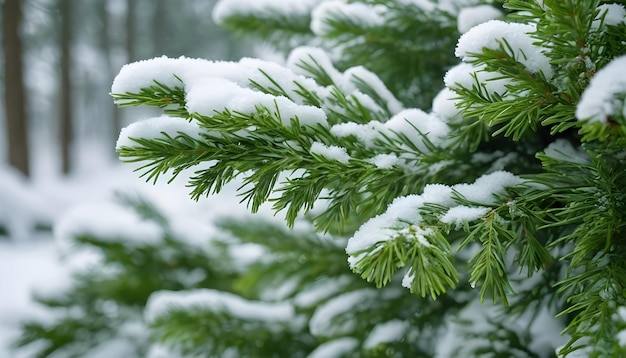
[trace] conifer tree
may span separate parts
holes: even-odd
[[[291,228],[310,221],[318,234],[269,227],[259,223],[227,226],[233,237],[223,242],[235,253],[242,244],[254,242],[265,250],[229,289],[208,284],[202,289],[155,292],[146,303],[145,316],[154,340],[181,356],[271,356],[576,357],[620,357],[626,355],[626,219],[626,12],[623,1],[611,2],[579,0],[507,0],[501,6],[488,1],[312,1],[295,2],[222,0],[213,12],[216,20],[226,26],[263,39],[288,55],[284,64],[246,58],[236,62],[159,58],[127,64],[113,82],[112,95],[119,106],[152,106],[163,109],[163,116],[135,123],[123,130],[116,146],[122,160],[140,164],[139,172],[151,182],[193,171],[188,183],[192,199],[202,200],[234,181],[240,183],[240,196],[253,212],[268,202]]]

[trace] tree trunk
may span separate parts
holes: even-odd
[[[112,60],[112,45],[109,36],[111,26],[110,23],[109,13],[107,7],[108,0],[99,0],[99,6],[98,13],[101,18],[101,23],[100,44],[105,60],[107,74],[107,78],[113,79],[116,74]],[[108,106],[111,110],[110,126],[111,130],[111,152],[115,154],[115,144],[122,126],[121,112],[113,102],[111,97],[107,96]],[[110,90],[110,82],[107,85]]]
[[[136,0],[127,0],[126,3],[127,8],[126,21],[126,46],[127,58],[128,62],[132,62],[136,60],[135,41],[135,34],[136,30],[135,26],[136,18]]]
[[[164,0],[153,0],[153,7],[152,28],[153,50],[153,55],[158,56],[165,55],[167,50],[168,50],[165,45],[168,40],[168,22],[166,5]]]
[[[71,52],[70,48],[71,44],[71,23],[72,19],[71,12],[70,0],[59,0],[60,24],[60,42],[61,54],[60,63],[61,67],[60,90],[60,141],[61,149],[62,171],[65,175],[71,171],[71,146],[73,138],[73,119],[71,103],[72,92],[71,89]]]
[[[5,0],[2,6],[3,19],[2,23],[3,29],[3,44],[5,60],[4,74],[5,78],[5,111],[8,140],[8,154],[9,164],[15,167],[25,175],[29,177],[28,122],[27,124],[25,89],[23,74],[22,45],[20,30],[22,17],[21,0]]]

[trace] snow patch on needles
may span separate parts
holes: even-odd
[[[383,343],[388,343],[400,340],[404,338],[406,333],[410,326],[408,322],[399,320],[394,320],[378,324],[377,324],[367,337],[363,345],[364,349],[372,349]]]
[[[373,289],[362,289],[345,293],[331,299],[316,309],[309,322],[309,328],[311,333],[316,336],[325,337],[335,336],[351,332],[356,323],[353,319],[337,319],[338,316],[348,313],[352,316],[355,307],[363,308],[370,302],[377,302],[378,292]]]
[[[385,136],[390,138],[404,136],[419,150],[424,152],[428,151],[427,141],[436,146],[444,146],[449,132],[449,127],[440,116],[433,114],[429,114],[419,109],[406,109],[399,112],[384,123],[373,121],[366,124],[360,124],[352,122],[338,124],[331,127],[331,133],[340,138],[353,136],[363,144],[367,148],[374,148],[378,147],[376,142],[385,138]]]
[[[481,5],[477,6],[462,8],[458,15],[457,20],[457,28],[460,34],[465,33],[472,28],[477,25],[484,22],[502,17],[503,13],[499,10],[489,5]]]
[[[245,300],[239,296],[222,291],[210,289],[196,289],[198,290],[176,291],[159,291],[152,294],[147,302],[144,314],[146,321],[152,323],[161,316],[164,316],[173,309],[182,310],[188,310],[194,307],[217,312],[221,312],[246,320],[250,320],[263,321],[269,323],[288,323],[295,319],[294,307],[287,303],[283,302],[270,303],[266,302]]]
[[[401,162],[399,158],[394,154],[379,154],[371,158],[365,160],[368,162],[376,166],[377,168],[382,169],[390,169],[395,165],[399,165]]]
[[[419,109],[407,109],[398,113],[385,123],[386,127],[399,134],[404,134],[420,151],[427,151],[427,147],[425,143],[425,139],[436,145],[442,145],[444,140],[450,131],[448,125],[437,116],[426,113]]]
[[[313,80],[297,75],[291,71],[271,62],[254,59],[244,58],[237,62],[215,62],[206,60],[183,58],[173,59],[165,57],[154,58],[154,59],[136,62],[124,66],[116,77],[111,90],[113,94],[137,94],[144,88],[154,86],[156,81],[169,88],[184,87],[186,108],[191,113],[196,113],[206,116],[212,116],[226,108],[245,114],[256,113],[258,108],[264,107],[273,112],[277,109],[284,125],[290,125],[290,119],[298,118],[301,125],[326,125],[326,113],[320,108],[295,102],[289,98],[300,98],[297,94],[297,83],[313,90],[320,89]],[[252,82],[269,89],[275,89],[282,92],[283,96],[275,96],[258,91],[252,87]],[[267,76],[277,80],[279,90]],[[123,99],[117,101],[119,105],[127,100]]]
[[[193,121],[189,121],[183,118],[163,116],[152,118],[133,123],[122,129],[118,138],[115,149],[119,150],[124,147],[133,147],[138,144],[131,138],[143,138],[147,139],[162,138],[164,133],[173,138],[178,136],[183,133],[195,139],[201,140],[200,134],[203,130]]]
[[[507,86],[511,81],[507,78],[503,78],[502,74],[496,71],[486,71],[485,66],[481,65],[475,66],[468,63],[461,63],[449,69],[444,78],[444,83],[446,87],[453,90],[463,88],[471,89],[478,85],[482,87],[488,94],[497,94],[501,96],[505,95],[507,90]]]
[[[455,207],[450,208],[440,219],[441,222],[449,224],[455,224],[457,229],[460,228],[463,223],[466,223],[480,218],[487,214],[491,209],[487,207],[473,207],[460,205]]]
[[[145,220],[135,211],[130,208],[111,203],[98,203],[94,204],[87,204],[75,207],[66,213],[56,224],[54,230],[54,235],[56,239],[63,243],[72,241],[74,237],[87,236],[97,238],[102,240],[123,241],[127,244],[141,243],[152,244],[159,242],[164,236],[163,229],[154,222]],[[92,220],[97,216],[99,220]]]
[[[397,231],[409,226],[409,223],[419,223],[422,219],[419,210],[424,204],[423,197],[418,195],[410,195],[408,196],[396,198],[389,206],[385,212],[369,220],[359,228],[357,232],[349,240],[345,251],[350,255],[358,254],[380,242],[390,241],[397,237]],[[349,259],[351,266],[357,262],[360,257],[351,256]]]
[[[509,172],[503,171],[498,171],[484,175],[479,178],[472,184],[458,184],[453,186],[454,191],[470,202],[489,206],[498,204],[497,203],[495,195],[503,193],[506,188],[513,187],[523,183],[522,179]]]
[[[361,124],[353,122],[340,123],[331,127],[331,133],[340,138],[344,138],[353,136],[367,148],[376,148],[376,140],[380,140],[383,138],[382,134],[385,129],[385,125],[381,122],[373,121],[366,124]]]
[[[576,116],[579,121],[588,120],[592,122],[601,122],[606,123],[609,117],[613,115],[620,115],[626,118],[626,107],[624,99],[626,92],[626,55],[616,58],[600,70],[592,77],[589,85],[582,94],[581,99],[576,108]]]
[[[360,86],[366,85],[370,89],[384,102],[385,109],[390,113],[397,113],[403,109],[402,103],[397,99],[376,74],[368,70],[362,66],[358,66],[347,69],[344,73],[339,72],[333,65],[331,59],[324,50],[318,48],[305,46],[294,49],[290,54],[287,61],[287,67],[295,73],[307,76],[312,76],[309,72],[302,67],[303,63],[309,65],[326,73],[334,86],[340,89],[345,94],[354,96],[363,105],[375,112],[380,110],[379,106],[370,96],[363,93]],[[329,85],[323,89],[319,89],[318,92],[323,93],[329,93],[331,89]],[[273,76],[273,78],[280,78],[285,76]],[[306,88],[315,88],[315,86],[309,86]],[[331,106],[332,102],[327,104]]]
[[[460,101],[457,99],[458,95],[449,88],[446,87],[437,94],[433,100],[432,107],[432,112],[437,115],[444,120],[448,122],[453,122],[460,119],[460,111],[456,104]]]
[[[334,160],[344,164],[348,164],[351,158],[347,153],[346,149],[341,147],[333,146],[327,146],[322,143],[318,142],[313,142],[310,149],[311,153],[319,155],[326,158],[330,160]]]
[[[603,4],[597,7],[599,11],[598,15],[592,24],[592,28],[596,29],[599,28],[601,23],[605,26],[615,26],[626,21],[626,10],[624,5],[614,3],[612,4]]]
[[[442,223],[453,224],[458,227],[464,223],[479,219],[485,215],[491,210],[488,206],[498,205],[495,195],[503,193],[506,189],[523,183],[522,179],[506,171],[497,171],[480,177],[472,184],[463,183],[450,186],[439,184],[430,184],[425,186],[422,195],[411,195],[397,198],[390,204],[385,212],[365,222],[348,241],[345,252],[349,255],[348,262],[353,269],[362,259],[378,249],[378,244],[394,240],[400,237],[411,240],[414,244],[430,247],[429,236],[433,234],[432,229],[421,226],[423,218],[420,211],[428,204],[441,206],[449,208],[439,219]],[[464,204],[468,201],[485,206],[469,206]],[[405,279],[408,285],[412,280],[409,274]]]
[[[288,57],[286,66],[292,71],[297,74],[306,75],[311,75],[301,66],[304,64],[309,64],[319,68],[325,72],[334,84],[341,84],[343,81],[344,75],[334,67],[328,55],[323,49],[309,46],[302,46],[291,51]]]
[[[355,338],[343,337],[324,343],[320,345],[307,356],[307,358],[324,358],[341,357],[347,355],[356,351],[359,343]]]
[[[484,48],[495,50],[500,50],[501,46],[509,53],[509,47],[513,51],[512,55],[517,61],[525,66],[527,70],[533,73],[537,73],[542,72],[546,79],[550,79],[553,75],[553,71],[548,57],[543,52],[542,48],[533,43],[537,41],[530,34],[536,31],[535,25],[528,24],[510,23],[498,20],[490,20],[474,27],[460,37],[454,54],[465,62],[471,62],[475,60],[474,55],[482,52]]]
[[[395,97],[388,89],[377,75],[362,66],[358,66],[347,69],[344,73],[345,80],[347,80],[350,85],[345,82],[342,89],[347,92],[356,91],[358,87],[359,80],[371,87],[377,95],[381,97],[386,103],[387,108],[390,113],[397,113],[403,109],[402,103],[398,100]]]

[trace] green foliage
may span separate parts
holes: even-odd
[[[126,136],[117,150],[124,161],[139,163],[141,175],[152,181],[194,170],[187,184],[194,200],[222,191],[228,183],[238,182],[241,198],[253,212],[268,202],[292,229],[261,222],[247,223],[225,220],[220,226],[230,236],[214,244],[223,259],[252,245],[264,253],[245,266],[213,257],[209,260],[224,287],[208,281],[188,292],[204,299],[185,305],[185,287],[141,287],[141,292],[170,289],[173,305],[154,313],[161,294],[152,294],[147,307],[154,339],[185,355],[220,354],[305,356],[343,347],[336,355],[389,356],[427,356],[548,357],[582,353],[594,357],[622,357],[626,299],[626,267],[623,258],[626,247],[626,124],[623,88],[595,88],[607,114],[600,118],[581,118],[579,110],[599,74],[624,53],[625,22],[609,18],[598,1],[507,1],[502,4],[509,16],[485,33],[470,31],[484,48],[462,37],[456,52],[463,62],[446,73],[446,88],[435,98],[432,113],[403,108],[383,87],[380,78],[403,103],[427,108],[439,88],[431,83],[453,64],[452,51],[457,34],[454,12],[395,1],[357,1],[339,4],[335,12],[299,12],[283,23],[283,13],[234,11],[221,21],[249,33],[249,23],[263,27],[258,34],[284,47],[291,34],[307,35],[289,44],[316,42],[323,47],[337,46],[336,70],[325,52],[296,48],[289,69],[260,62],[230,63],[236,74],[220,72],[220,83],[231,87],[202,99],[218,107],[206,112],[197,110],[198,80],[183,60],[168,62],[168,71],[138,91],[112,94],[118,104],[155,106],[179,120],[180,130],[134,131],[146,135]],[[284,308],[294,315],[268,324],[254,315],[238,315],[223,300],[250,307]],[[389,21],[364,21],[355,10],[360,5]],[[320,234],[298,229],[302,218],[310,219]],[[215,63],[204,62],[200,74],[217,72]],[[545,340],[562,331],[563,342]],[[144,305],[148,296],[143,294],[133,302]],[[299,21],[312,22],[313,34]],[[350,66],[364,65],[377,75]],[[108,296],[116,291],[102,281]]]
[[[353,17],[350,11],[338,11],[312,16],[310,12],[295,12],[286,17],[283,11],[265,11],[253,13],[248,11],[232,12],[220,20],[221,25],[235,32],[248,37],[262,40],[285,53],[299,45],[311,45],[320,46],[329,50],[341,50],[341,55],[334,63],[341,70],[360,64],[379,75],[394,94],[406,104],[420,108],[429,108],[432,99],[442,87],[442,78],[448,68],[455,64],[453,49],[459,34],[457,29],[455,15],[439,9],[424,8],[419,5],[397,0],[377,1],[350,1],[357,6],[363,4],[369,6],[368,12],[385,19],[378,22],[369,22]],[[324,29],[312,29],[312,20]],[[476,1],[476,3],[492,3],[492,1]]]
[[[67,291],[48,297],[37,297],[37,301],[51,309],[58,317],[49,322],[24,322],[22,338],[15,344],[20,347],[37,342],[36,357],[47,357],[54,353],[69,357],[84,357],[87,353],[108,341],[128,340],[136,356],[144,356],[148,347],[148,340],[144,333],[132,327],[143,326],[142,310],[151,294],[159,289],[178,290],[209,286],[220,288],[228,287],[233,278],[228,272],[215,270],[206,247],[192,246],[178,239],[168,227],[169,221],[152,204],[133,196],[119,196],[119,202],[130,207],[148,222],[156,224],[164,230],[164,236],[157,242],[133,242],[124,237],[100,237],[86,231],[71,238],[76,247],[96,251],[99,255],[98,263],[83,271],[75,271],[73,279],[73,284]]]

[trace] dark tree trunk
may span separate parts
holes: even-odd
[[[106,69],[109,78],[112,80],[115,74],[111,57],[112,49],[112,45],[109,36],[110,28],[111,28],[109,15],[107,8],[108,0],[99,0],[99,6],[98,13],[101,18],[101,23],[100,44],[105,57]],[[110,104],[111,114],[110,122],[112,131],[111,144],[112,153],[114,153],[115,144],[122,126],[121,114],[119,109],[113,103],[112,98],[108,98]],[[108,83],[109,89],[111,83]]]
[[[61,149],[62,171],[65,175],[71,171],[71,146],[73,138],[73,117],[71,103],[72,96],[71,85],[71,38],[71,21],[72,21],[70,0],[59,0],[60,24],[60,46],[61,52],[60,65],[61,69],[60,88],[60,141]]]
[[[135,26],[136,18],[136,0],[127,0],[126,3],[127,8],[126,21],[126,46],[127,58],[128,62],[132,62],[136,60],[135,41],[135,35],[136,30]]]
[[[167,48],[163,45],[168,41],[168,22],[166,5],[164,0],[154,0],[153,3],[154,10],[152,20],[152,28],[153,50],[153,55],[157,56],[166,55]]]
[[[23,71],[22,46],[20,31],[22,17],[21,0],[5,0],[2,6],[3,22],[3,44],[5,60],[4,76],[5,106],[5,111],[8,140],[8,154],[9,164],[15,167],[25,175],[29,177],[28,122],[27,124],[25,89]]]

